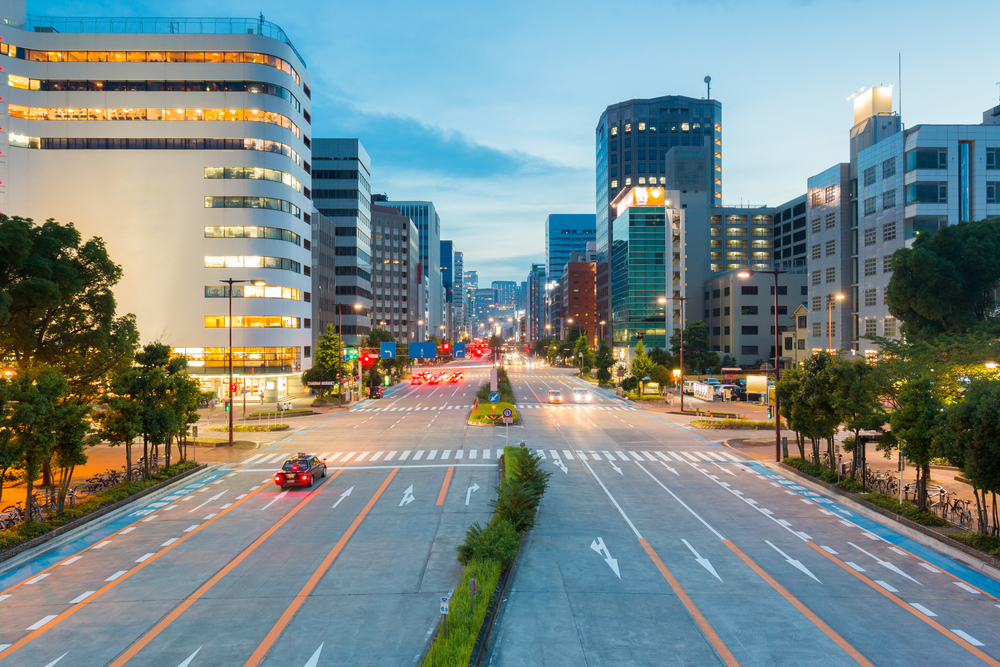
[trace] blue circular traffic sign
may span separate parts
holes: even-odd
[[[512,417],[512,410],[509,408],[507,408],[503,410],[503,417]]]
[[[494,403],[494,404],[498,402],[499,402],[500,397],[499,392],[491,392],[488,398],[489,402]]]

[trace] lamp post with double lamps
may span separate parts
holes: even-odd
[[[266,284],[264,280],[247,280],[225,279],[220,281],[221,282],[228,285],[229,309],[228,326],[229,331],[228,366],[228,425],[229,445],[232,446],[234,441],[233,432],[233,416],[234,412],[233,393],[233,284],[251,283],[255,286],[263,286]]]
[[[778,324],[778,275],[789,271],[778,269],[771,270],[742,270],[737,273],[738,277],[745,279],[750,277],[757,273],[761,273],[773,275],[774,279],[773,293],[774,297],[773,309],[774,319],[774,358],[775,388],[774,404],[775,434],[775,448],[776,462],[781,462],[781,452],[780,433],[781,433],[779,404],[776,386],[780,376],[780,330]]]
[[[665,335],[668,328],[668,319],[670,312],[666,305],[668,301],[673,300],[681,301],[681,321],[679,330],[680,342],[679,348],[680,364],[679,386],[680,394],[680,407],[682,414],[684,411],[684,341],[683,337],[684,327],[684,303],[689,297],[661,297],[657,301],[664,305]],[[669,339],[667,339],[665,345],[669,343]]]

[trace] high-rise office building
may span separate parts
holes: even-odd
[[[301,391],[300,374],[311,365],[311,279],[310,122],[311,90],[306,66],[281,28],[263,19],[129,19],[129,33],[108,31],[107,19],[26,16],[24,1],[4,0],[0,5],[0,52],[6,91],[0,101],[0,205],[6,214],[74,223],[84,237],[103,237],[111,259],[122,266],[123,277],[114,289],[119,313],[135,313],[142,342],[160,339],[191,360],[190,370],[206,389],[221,390],[228,370],[229,326],[226,279],[266,281],[266,285],[237,284],[233,289],[233,362],[239,390],[264,391],[269,399]]]
[[[372,281],[374,296],[372,325],[389,333],[399,342],[413,342],[417,340],[418,330],[418,277],[416,268],[419,264],[418,232],[413,222],[393,208],[372,204],[371,211],[373,222],[373,262]]]
[[[527,280],[526,319],[526,333],[527,341],[532,342],[548,336],[544,327],[547,319],[546,268],[544,264],[532,264]]]
[[[464,254],[460,251],[454,251],[453,262],[454,279],[453,294],[453,305],[454,337],[456,341],[464,340],[469,334],[468,316],[466,309],[466,297],[464,283]]]
[[[440,336],[444,309],[443,300],[443,286],[440,268],[442,264],[440,255],[441,227],[440,218],[433,203],[428,201],[400,201],[384,200],[379,202],[380,205],[393,207],[415,222],[419,231],[419,244],[422,282],[426,284],[425,290],[427,302],[422,304],[424,327],[425,336],[436,335]]]
[[[545,255],[548,280],[557,280],[561,277],[563,265],[570,261],[570,256],[574,253],[585,252],[588,243],[596,241],[596,216],[591,214],[550,214],[546,217],[545,228]]]
[[[491,320],[495,320],[496,310],[495,298],[497,293],[491,288],[481,288],[475,290],[474,298],[475,310],[475,317],[477,325],[477,335],[481,337],[489,337],[493,330],[492,328],[493,324]]]
[[[370,159],[360,140],[351,138],[318,138],[313,141],[312,193],[313,205],[331,224],[334,240],[333,254],[335,258],[335,314],[345,345],[356,346],[370,331],[372,320],[372,269],[371,174]],[[327,237],[316,234],[314,239],[320,243]]]
[[[478,335],[478,321],[475,306],[475,292],[479,289],[478,275],[478,271],[466,271],[463,276],[466,299],[466,309],[470,336],[474,337]]]
[[[854,99],[854,124],[850,131],[850,163],[839,164],[809,179],[808,204],[810,262],[809,267],[810,349],[825,349],[830,343],[832,323],[832,347],[874,354],[877,347],[863,336],[900,337],[900,324],[888,311],[884,295],[892,274],[892,255],[918,235],[933,233],[941,227],[967,221],[1000,217],[1000,106],[984,111],[982,125],[917,125],[904,130],[898,113],[892,111],[892,89],[887,87],[869,89]],[[838,303],[835,295],[845,295]]]
[[[454,304],[454,286],[455,282],[454,265],[454,246],[452,240],[440,240],[440,270],[444,297],[442,306],[444,313],[443,325],[445,329],[439,329],[439,335],[451,340],[455,339]]]
[[[511,281],[492,281],[492,287],[496,292],[496,302],[498,306],[511,307],[512,309],[515,305],[515,282]]]
[[[666,96],[650,99],[634,99],[609,106],[602,114],[596,127],[596,233],[598,314],[603,319],[611,313],[613,300],[611,262],[615,212],[611,204],[622,192],[634,186],[655,186],[680,192],[680,207],[685,209],[687,247],[686,282],[692,286],[692,302],[685,303],[688,318],[697,317],[701,312],[700,284],[711,275],[708,256],[708,217],[710,208],[722,203],[722,107],[719,101],[678,96]]]
[[[567,262],[564,266],[564,271],[560,280],[562,313],[560,318],[562,329],[561,336],[564,340],[572,333],[585,334],[591,347],[598,343],[602,335],[596,309],[596,262]]]

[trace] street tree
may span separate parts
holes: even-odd
[[[669,351],[656,346],[655,346],[647,353],[652,363],[669,368],[673,367],[675,361],[673,356]]]
[[[641,397],[644,380],[650,373],[654,367],[653,363],[645,352],[645,347],[641,340],[636,343],[635,353],[631,365],[631,372],[638,382],[638,385]]]
[[[670,369],[665,366],[657,363],[653,368],[650,373],[651,380],[656,383],[661,393],[662,394],[670,385],[672,381],[672,374]]]
[[[858,445],[860,433],[864,431],[872,431],[883,435],[883,441],[893,437],[883,431],[888,419],[888,415],[883,405],[879,391],[880,385],[876,377],[880,371],[863,359],[851,361],[835,358],[829,369],[830,378],[833,388],[833,408],[839,417],[840,423],[853,434],[852,440],[844,447],[854,456],[850,479],[854,479],[861,462],[860,449]],[[881,448],[888,451],[889,442],[882,442]]]
[[[611,349],[608,344],[606,339],[602,339],[600,343],[596,354],[594,363],[597,369],[597,378],[600,384],[606,384],[610,382],[612,378],[610,370],[614,365],[614,361]]]
[[[71,392],[88,400],[97,396],[100,380],[129,366],[139,340],[133,315],[116,316],[116,303],[112,290],[122,277],[122,268],[111,260],[102,239],[95,237],[85,242],[72,223],[63,225],[51,219],[39,226],[29,219],[0,214],[0,329],[0,358],[11,360],[22,371],[44,365],[59,369],[68,380]]]
[[[937,434],[942,422],[943,405],[935,390],[934,384],[927,376],[907,380],[898,396],[898,406],[889,416],[892,432],[899,445],[900,456],[904,457],[917,467],[918,506],[923,510],[927,508],[927,484],[930,474],[930,461],[938,454],[936,444],[940,441]]]
[[[833,439],[841,422],[834,402],[835,386],[832,375],[832,368],[839,359],[826,351],[821,351],[808,357],[802,367],[800,390],[796,396],[803,404],[803,409],[808,410],[810,414],[809,422],[803,424],[804,435],[811,440],[814,458],[818,464],[820,460],[819,441],[826,440],[828,459],[831,470],[834,469],[833,452]]]
[[[142,405],[131,392],[130,378],[124,374],[115,377],[112,381],[110,391],[101,398],[101,405],[95,410],[93,418],[97,428],[97,437],[111,446],[124,446],[126,454],[126,479],[132,481],[132,444],[142,433]]]
[[[343,348],[340,337],[332,324],[328,324],[325,330],[320,337],[313,356],[313,364],[311,368],[303,373],[303,383],[314,388],[330,386],[318,384],[322,382],[336,382],[343,377],[345,372],[349,372],[348,364],[343,361]],[[319,394],[330,393],[329,390],[316,392]],[[341,385],[337,383],[336,388],[339,393]]]
[[[804,370],[798,368],[793,368],[784,372],[775,385],[775,391],[779,406],[780,417],[784,418],[789,427],[795,434],[800,458],[805,459],[805,435],[810,432],[811,410],[802,391],[802,386]]]
[[[576,340],[573,350],[573,357],[578,367],[582,370],[582,367],[591,365],[588,360],[592,361],[593,353],[588,343],[586,335],[581,335]]]
[[[708,326],[703,322],[699,320],[689,323],[684,329],[683,336],[684,358],[686,372],[704,373],[706,369],[714,369],[720,367],[720,361],[718,353],[712,350]],[[680,330],[675,330],[670,339],[671,349],[680,351]]]
[[[941,333],[963,333],[972,330],[977,324],[997,318],[995,295],[1000,283],[1000,264],[996,260],[1000,253],[1000,226],[992,219],[945,226],[933,233],[918,235],[912,246],[899,249],[893,254],[891,279],[885,293],[885,300],[890,312],[902,322],[902,332],[907,339],[929,338]]]

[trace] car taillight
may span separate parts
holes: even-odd
[[[282,479],[282,477],[280,474],[276,474],[274,480],[276,483],[280,483]]]
[[[302,476],[301,474],[301,481],[308,481],[309,477],[307,474],[303,474]]]
[[[293,471],[298,471],[299,469],[299,467],[297,465],[293,465],[291,469]]]

